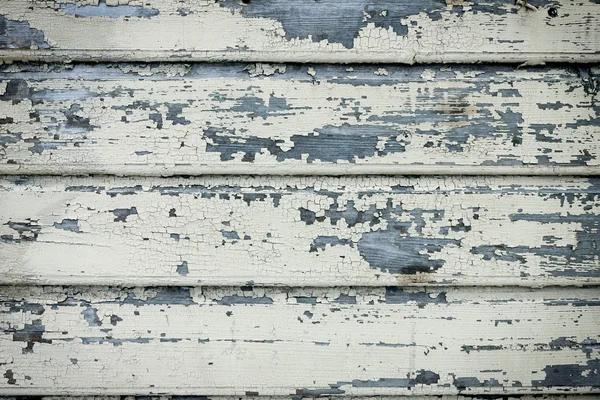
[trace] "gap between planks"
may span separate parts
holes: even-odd
[[[152,167],[157,170],[149,169],[147,165],[126,165],[127,173],[121,170],[99,166],[88,167],[84,164],[77,166],[63,166],[59,169],[40,166],[29,166],[25,168],[15,165],[5,164],[0,167],[0,174],[20,176],[79,177],[83,176],[96,177],[109,176],[122,177],[157,177],[184,178],[221,175],[226,176],[246,175],[253,176],[287,176],[304,177],[308,176],[337,177],[348,175],[355,176],[432,176],[440,175],[455,176],[503,176],[524,177],[533,176],[550,177],[554,176],[567,177],[593,177],[600,176],[600,167],[594,166],[585,167],[541,166],[482,166],[476,167],[447,165],[447,166],[361,165],[344,164],[326,165],[304,165],[300,168],[294,167],[261,165],[241,166],[231,166],[221,165],[202,166],[176,165],[162,167],[158,165]]]

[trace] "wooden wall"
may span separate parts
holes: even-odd
[[[600,7],[598,0],[507,1],[238,0],[7,0],[0,2],[0,390],[1,400],[296,400],[307,397],[401,400],[533,399],[590,400],[600,396]]]

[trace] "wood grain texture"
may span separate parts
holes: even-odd
[[[599,224],[600,188],[598,179],[516,177],[427,177],[405,178],[375,177],[338,178],[312,177],[222,177],[186,178],[95,178],[41,177],[25,179],[7,177],[0,184],[0,280],[5,283],[164,285],[280,285],[284,286],[379,285],[598,285],[600,274]]]
[[[255,0],[247,4],[234,0],[180,2],[176,0],[68,0],[51,1],[7,0],[0,3],[1,22],[0,56],[4,59],[38,60],[149,61],[195,60],[212,61],[216,60],[330,62],[399,62],[404,63],[427,62],[599,62],[600,55],[600,4],[595,0],[555,0],[551,2],[529,0],[529,4],[539,7],[539,11],[532,11],[509,0],[476,1],[442,0],[411,1],[331,0],[326,1],[298,0],[292,4],[285,0]]]
[[[511,67],[477,67],[319,66],[252,64],[159,64],[77,65],[19,65],[5,66],[0,72],[0,172],[23,174],[95,174],[141,175],[252,174],[447,174],[600,174],[600,107],[595,99],[600,89],[600,68],[532,68],[520,71]]]
[[[596,393],[600,390],[598,321],[600,317],[600,291],[596,289],[506,289],[456,288],[441,292],[413,291],[391,288],[262,289],[256,288],[153,288],[145,289],[33,287],[1,288],[0,357],[4,378],[0,382],[2,394],[184,394],[203,393],[207,395],[380,395],[576,393]]]

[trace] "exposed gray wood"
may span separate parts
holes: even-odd
[[[516,4],[513,0],[463,1],[459,0],[383,1],[361,0],[330,0],[326,1],[298,0],[291,3],[286,0],[248,0],[246,4],[236,0],[182,2],[177,0],[69,0],[49,1],[8,0],[0,2],[1,27],[0,56],[5,59],[84,60],[104,61],[111,60],[193,60],[212,61],[216,60],[330,62],[530,62],[600,62],[600,5],[597,0],[555,0],[551,2],[530,0]]]
[[[441,292],[418,292],[392,288],[261,289],[257,288],[172,288],[144,289],[33,287],[1,288],[0,357],[4,379],[0,380],[2,395],[33,394],[186,394],[203,393],[207,395],[383,395],[575,393],[597,393],[600,389],[600,354],[598,324],[600,317],[600,291],[596,289],[517,289],[487,290],[480,288],[451,289]]]
[[[16,65],[4,67],[0,74],[0,172],[23,174],[91,174],[95,173],[153,175],[220,173],[233,174],[327,174],[332,175],[364,173],[443,174],[600,174],[600,110],[596,98],[600,89],[600,68],[547,68],[481,67],[315,66],[251,64],[137,65],[121,64],[109,66]]]
[[[513,177],[425,177],[407,178],[375,177],[220,177],[184,179],[94,177],[90,178],[44,177],[25,179],[8,177],[0,182],[0,281],[6,283],[159,285],[281,285],[286,286],[377,285],[598,285],[600,276],[600,187],[598,179]]]

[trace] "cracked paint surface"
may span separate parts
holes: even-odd
[[[119,400],[300,400],[317,397],[356,396],[360,400],[417,400],[532,399],[590,400],[600,395],[600,268],[600,181],[595,177],[534,177],[530,175],[599,175],[600,111],[597,100],[600,89],[600,1],[530,0],[527,8],[508,0],[465,1],[279,0],[0,0],[0,57],[9,64],[0,67],[0,174],[14,174],[0,177],[0,284],[37,286],[0,286],[0,396],[0,400]],[[405,63],[519,62],[523,66],[398,66]],[[247,61],[251,64],[200,64],[193,61]],[[54,61],[60,64],[10,64],[14,60]],[[530,67],[555,61],[581,64],[574,66]],[[62,63],[72,61],[147,62],[107,64]]]
[[[3,394],[41,394],[51,390],[55,394],[154,394],[168,392],[172,394],[243,395],[248,391],[258,395],[367,395],[518,394],[525,390],[545,392],[596,393],[598,380],[600,298],[597,288],[502,289],[460,288],[417,290],[390,288],[339,287],[320,288],[198,287],[120,289],[115,287],[14,287],[0,289],[0,361],[4,375],[0,385]],[[311,304],[299,300],[313,297]]]
[[[532,285],[597,284],[600,270],[599,220],[600,190],[597,179],[518,177],[518,183],[510,177],[268,177],[210,177],[196,178],[33,177],[29,178],[4,177],[0,185],[0,274],[4,283],[42,282],[52,284],[82,284],[191,285],[254,284],[299,286],[356,285]]]
[[[166,64],[77,65],[73,66],[16,64],[2,67],[0,78],[0,171],[7,173],[90,173],[163,175],[215,173],[318,174],[375,173],[558,174],[597,174],[600,161],[600,117],[596,98],[600,88],[598,68],[535,68],[515,70],[511,67],[409,67],[387,66],[384,75],[372,66],[295,65],[241,64]]]
[[[542,1],[530,0],[540,10],[532,11],[506,0],[490,0],[483,2],[448,2],[429,0],[416,3],[405,1],[348,0],[344,2],[299,0],[292,5],[285,0],[251,1],[222,0],[216,1],[200,0],[184,4],[175,0],[132,0],[128,1],[94,0],[35,1],[13,0],[0,3],[0,13],[6,20],[19,21],[30,26],[30,30],[16,30],[25,37],[36,31],[45,37],[44,46],[35,45],[5,46],[0,55],[5,59],[87,60],[102,61],[141,60],[201,60],[352,62],[526,62],[534,64],[547,61],[592,62],[599,60],[600,32],[595,28],[600,23],[598,13],[600,6],[596,0],[585,0],[577,3],[565,0]]]

